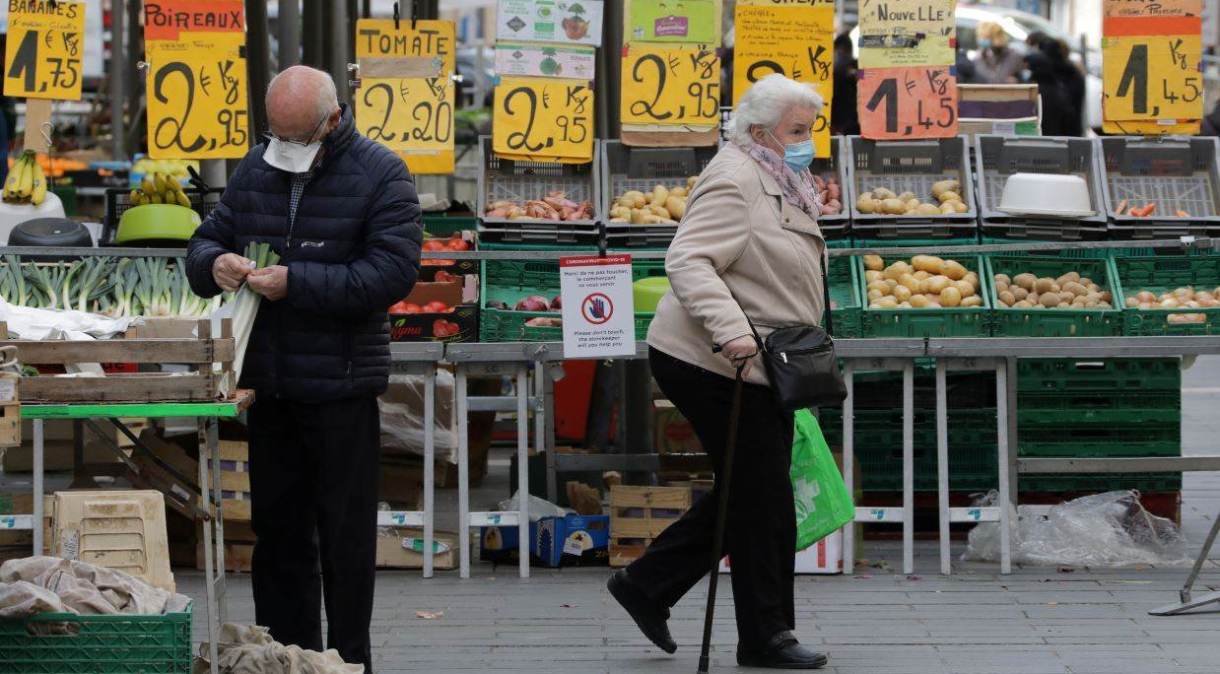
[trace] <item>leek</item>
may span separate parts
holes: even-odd
[[[236,341],[236,350],[234,362],[234,385],[239,382],[247,346],[262,298],[244,283],[235,294],[232,317],[232,324]],[[267,243],[254,243],[247,246],[244,256],[253,261],[255,269],[276,265],[280,258]]]

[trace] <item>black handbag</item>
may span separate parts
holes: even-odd
[[[823,275],[826,329],[815,325],[797,325],[776,328],[765,340],[761,338],[751,319],[746,317],[760,349],[760,354],[773,392],[780,406],[789,412],[807,408],[838,405],[846,398],[847,392],[829,331],[833,329],[827,276]]]

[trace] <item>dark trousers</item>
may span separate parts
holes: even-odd
[[[775,633],[794,629],[794,571],[796,536],[794,497],[789,475],[793,437],[793,416],[779,409],[769,388],[745,383],[730,490],[725,548],[731,559],[731,576],[740,648],[758,651]],[[644,555],[627,568],[628,577],[656,602],[670,608],[710,570],[712,546],[734,382],[653,349],[649,351],[652,373],[660,388],[693,427],[702,444],[717,466],[715,490],[698,500],[686,514],[657,537]]]
[[[380,429],[377,401],[371,397],[320,404],[307,404],[271,398],[257,400],[249,412],[252,525],[257,538],[253,558],[253,590],[257,624],[268,627],[276,641],[318,651],[324,651],[321,630],[321,609],[324,596],[328,625],[326,647],[336,649],[347,663],[362,664],[371,673],[370,627],[374,596],[379,437]]]

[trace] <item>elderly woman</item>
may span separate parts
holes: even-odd
[[[1022,54],[1010,48],[1008,35],[999,24],[991,22],[980,22],[976,30],[979,51],[973,62],[977,78],[980,83],[999,84],[1012,84],[1018,82],[1018,76],[1023,67]]]
[[[810,131],[824,103],[812,87],[775,74],[756,82],[737,105],[728,142],[702,173],[689,198],[687,210],[666,256],[666,270],[673,290],[661,300],[648,335],[652,374],[663,392],[692,425],[708,454],[719,463],[723,460],[736,368],[743,364],[745,381],[729,501],[725,548],[732,561],[732,584],[739,639],[737,658],[740,665],[784,669],[816,669],[828,662],[825,655],[802,648],[795,636],[793,593],[796,519],[789,475],[794,416],[780,408],[769,388],[751,323],[764,338],[775,326],[820,324],[823,313],[823,270],[825,243],[817,223],[820,207],[809,168],[814,152]],[[670,654],[677,649],[666,624],[670,608],[709,571],[717,507],[717,491],[700,499],[683,517],[664,531],[638,560],[612,577],[607,587],[653,643]]]

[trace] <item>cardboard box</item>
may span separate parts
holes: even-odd
[[[554,568],[565,566],[599,566],[608,564],[610,519],[608,515],[581,516],[576,514],[563,517],[549,517],[530,523],[530,548],[531,565]],[[514,563],[519,559],[518,544],[519,529],[515,526],[500,527],[483,527],[481,533],[480,560],[498,563]]]
[[[658,454],[677,454],[704,453],[701,443],[689,421],[685,419],[673,404],[667,400],[654,400],[653,406],[654,445]]]
[[[843,573],[843,562],[842,531],[838,530],[805,550],[796,552],[795,563],[795,573],[799,575],[834,575]],[[722,561],[720,567],[720,573],[731,573],[731,559],[726,556]]]
[[[379,528],[377,541],[376,562],[377,568],[401,569],[421,569],[423,565],[423,533],[422,529],[402,528]],[[457,568],[459,538],[456,533],[435,531],[433,543],[434,556],[433,561],[434,569],[446,570]]]
[[[958,104],[960,132],[970,138],[972,143],[975,134],[1016,135],[1041,135],[1040,121],[1042,116],[1041,101],[1036,85],[1016,84],[973,84],[958,86],[959,100]]]
[[[33,534],[31,530],[16,530],[7,528],[6,517],[12,515],[33,515],[33,494],[27,491],[20,493],[10,493],[0,494],[0,562],[28,557],[32,554]],[[49,545],[53,537],[54,495],[44,495],[44,504],[43,531],[44,545]]]
[[[162,493],[154,491],[115,490],[111,491],[70,491],[55,493],[55,519],[51,554],[69,560],[79,560],[95,565],[119,570],[142,579],[154,586],[173,592],[177,589],[170,568],[165,502]]]
[[[405,301],[422,307],[430,302],[442,302],[453,309],[449,312],[437,313],[390,314],[391,340],[402,342],[436,341],[445,342],[469,342],[478,340],[478,303],[464,304],[463,282],[428,283],[419,281]]]

